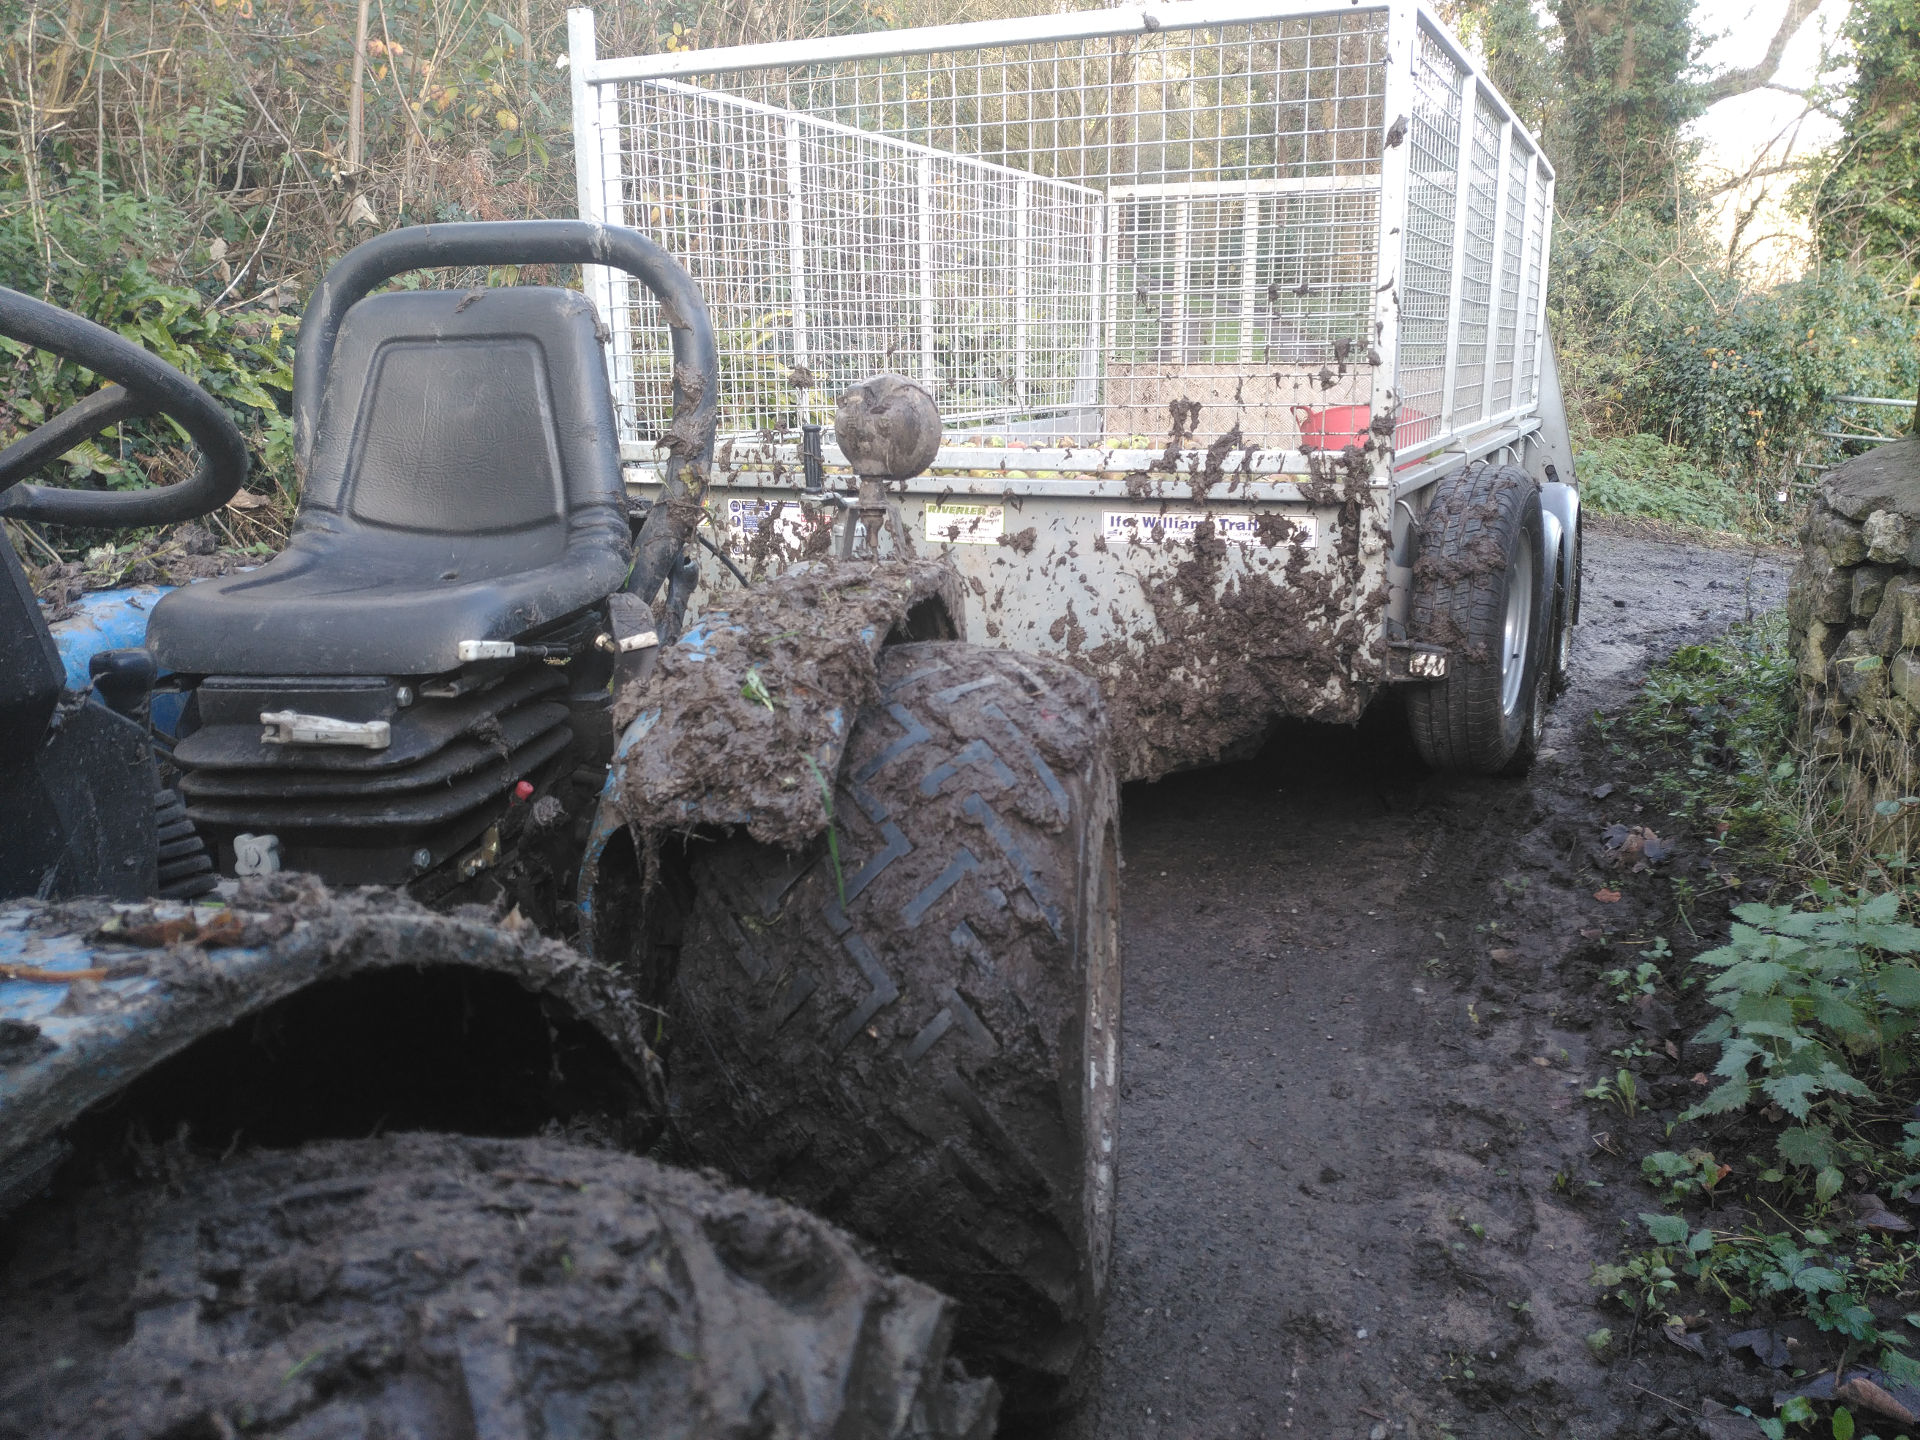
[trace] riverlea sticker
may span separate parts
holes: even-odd
[[[1004,506],[996,504],[947,503],[926,505],[923,514],[923,535],[929,543],[997,545],[1004,533]]]
[[[1317,540],[1316,519],[1310,515],[1267,512],[1261,514],[1108,512],[1103,515],[1102,534],[1108,546],[1157,545],[1173,542],[1191,543],[1200,526],[1210,521],[1218,538],[1241,545],[1287,544],[1306,549],[1314,548]]]

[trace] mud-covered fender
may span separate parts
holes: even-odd
[[[31,1194],[62,1153],[58,1134],[91,1107],[110,1098],[186,1047],[317,983],[384,968],[454,966],[504,974],[535,995],[550,995],[606,1039],[651,1107],[664,1108],[661,1069],[646,1040],[649,1015],[621,976],[565,945],[487,919],[440,915],[389,891],[332,896],[307,876],[257,883],[232,905],[119,905],[97,900],[55,906],[22,900],[0,907],[0,1211]]]
[[[1570,599],[1568,624],[1576,624],[1579,620],[1581,547],[1581,523],[1580,496],[1576,485],[1564,480],[1548,480],[1541,488],[1542,514],[1550,523],[1549,539],[1555,548],[1562,582],[1567,586]]]
[[[609,855],[639,856],[662,835],[745,829],[757,840],[795,851],[830,825],[830,794],[856,715],[878,695],[874,660],[889,640],[953,639],[966,633],[960,576],[944,561],[910,560],[875,562],[807,561],[697,617],[645,678],[615,698],[619,739],[583,854],[577,896],[583,937],[600,935],[611,891],[630,885],[630,859],[616,866]],[[630,851],[621,846],[626,835],[647,838]]]

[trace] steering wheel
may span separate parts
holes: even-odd
[[[112,383],[38,426],[0,452],[0,517],[60,524],[112,528],[166,524],[207,514],[232,498],[247,477],[249,463],[244,441],[229,417],[207,392],[174,368],[114,332],[71,313],[0,286],[0,334],[78,363]],[[186,481],[154,489],[130,491],[90,491],[19,483],[79,444],[121,420],[153,414],[169,415],[185,429],[200,453],[197,472]]]

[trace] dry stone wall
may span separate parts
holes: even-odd
[[[1889,803],[1920,794],[1920,573],[1920,439],[1907,439],[1867,452],[1826,473],[1802,533],[1802,557],[1794,572],[1788,599],[1789,642],[1801,686],[1801,741],[1814,758],[1838,763],[1835,771],[1846,810],[1859,819],[1884,813]]]

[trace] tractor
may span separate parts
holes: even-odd
[[[979,1436],[1058,1423],[1089,1385],[1112,1231],[1119,1073],[1118,808],[1106,721],[1094,683],[1056,660],[971,647],[954,572],[907,554],[818,555],[689,617],[721,376],[704,299],[678,264],[636,231],[566,220],[401,228],[355,247],[321,281],[301,319],[291,400],[301,492],[290,540],[261,564],[165,591],[93,596],[89,622],[50,624],[11,545],[0,545],[0,1234],[0,1436]],[[0,450],[0,516],[95,531],[187,521],[227,503],[247,478],[247,447],[219,405],[185,376],[103,327],[0,288],[0,334],[75,362],[110,384]],[[650,296],[672,340],[667,482],[644,507],[623,486],[604,328],[578,290],[530,285],[408,291],[388,283],[419,270],[604,266]],[[199,452],[192,479],[147,491],[93,491],[25,483],[81,441],[134,416],[174,421]],[[939,441],[925,393],[881,379],[849,392],[841,444],[876,490]]]

